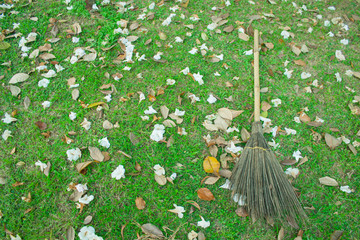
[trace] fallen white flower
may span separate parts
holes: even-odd
[[[288,79],[290,79],[292,75],[293,70],[288,70],[286,67],[285,70],[284,75],[286,75]]]
[[[343,39],[339,42],[344,45],[348,45],[349,41],[348,39]]]
[[[150,119],[149,116],[145,115],[147,116],[140,116],[142,120],[142,121],[146,121]]]
[[[216,102],[218,100],[212,95],[214,94],[209,94],[209,98],[206,100],[211,104],[212,104]]]
[[[76,188],[78,192],[83,192],[88,190],[88,188],[86,184],[78,184],[74,186],[76,187],[74,188]]]
[[[352,143],[354,147],[360,147],[360,142],[356,141],[355,141]]]
[[[79,148],[74,148],[76,149],[71,149],[67,150],[66,154],[67,153],[68,160],[73,161],[74,161],[78,160],[81,156],[81,152]]]
[[[195,103],[196,101],[200,101],[200,98],[193,94],[190,94],[189,97],[191,99],[191,103]]]
[[[230,189],[231,183],[229,179],[226,179],[225,183],[218,188],[221,188],[226,189]]]
[[[324,25],[325,27],[329,27],[330,26],[330,22],[331,21],[328,20],[324,21]]]
[[[317,116],[316,117],[315,122],[318,122],[323,123],[325,121]]]
[[[279,147],[280,145],[278,142],[277,144],[273,138],[272,141],[273,142],[268,142],[269,146],[271,146],[275,149]]]
[[[150,139],[155,141],[158,142],[164,138],[164,136],[163,136],[165,132],[165,126],[161,124],[156,124],[154,127],[154,129],[150,136]]]
[[[197,222],[197,226],[204,228],[206,228],[210,226],[210,221],[205,221],[205,219],[201,216],[200,215],[201,221],[199,221]]]
[[[292,155],[296,160],[297,163],[299,159],[304,158],[301,156],[301,152],[298,150],[292,153],[294,154]]]
[[[96,4],[93,4],[92,7],[93,10],[99,10],[99,9]]]
[[[336,58],[340,60],[340,61],[344,61],[345,60],[345,56],[342,54],[341,50],[336,50],[335,54]]]
[[[144,113],[145,114],[149,115],[157,113],[157,111],[151,106],[149,106],[148,110],[145,110]]]
[[[47,164],[42,162],[39,160],[35,163],[35,166],[39,166],[42,173],[44,170],[45,169],[47,168]]]
[[[119,165],[111,174],[111,177],[116,179],[118,180],[122,178],[125,178],[125,169],[123,165]]]
[[[334,37],[334,35],[331,31],[326,34],[330,37]]]
[[[290,37],[290,33],[288,31],[284,30],[281,32],[281,37],[282,35],[284,39],[286,39]]]
[[[341,82],[342,80],[342,79],[339,72],[338,72],[334,74],[336,75],[335,76],[337,80],[337,82]]]
[[[61,64],[56,64],[55,67],[57,71],[58,72],[63,71],[65,68],[60,65]]]
[[[286,174],[292,176],[294,178],[296,178],[299,174],[299,169],[297,168],[290,168],[292,167],[288,168],[285,172]]]
[[[244,55],[252,55],[253,54],[253,50],[251,49],[252,50],[244,51]]]
[[[91,240],[89,239],[93,240],[96,237],[95,230],[93,227],[89,226],[85,226],[81,228],[79,233],[78,234],[78,235],[80,239],[81,240]]]
[[[181,38],[177,36],[176,38],[175,36],[175,42],[179,42],[182,43],[183,42],[183,38],[182,40]]]
[[[278,126],[276,126],[272,128],[271,131],[273,137],[276,137],[278,130]]]
[[[241,147],[236,147],[234,143],[231,141],[230,143],[230,147],[228,146],[225,148],[226,150],[232,153],[236,154],[243,150],[243,148]]]
[[[203,85],[204,83],[203,78],[202,80],[203,76],[203,74],[202,76],[199,72],[195,74],[193,74],[193,76],[195,80],[196,81],[200,84],[198,85]]]
[[[190,71],[189,67],[186,67],[186,68],[180,71],[181,72],[185,75],[186,75],[191,72]]]
[[[92,195],[86,195],[88,194],[85,195],[79,199],[79,202],[85,204],[89,204],[94,198],[94,196]]]
[[[288,128],[285,127],[286,134],[288,135],[292,134],[295,135],[296,134],[296,130]]]
[[[131,67],[126,66],[122,69],[125,71],[130,71],[131,69]]]
[[[89,130],[91,126],[91,122],[89,122],[85,117],[83,121],[80,125],[86,130]]]
[[[221,76],[219,72],[215,72],[214,75],[215,76]]]
[[[76,37],[72,37],[72,42],[74,43],[78,43],[80,39],[81,38]]]
[[[11,131],[7,130],[5,130],[2,135],[2,137],[5,141],[9,138],[8,137],[12,136],[11,133]]]
[[[233,131],[239,132],[239,129],[235,127],[230,127],[225,131],[228,133],[235,132]]]
[[[175,204],[173,204],[175,208],[176,209],[167,210],[170,212],[178,214],[179,219],[180,218],[183,218],[183,214],[185,211],[184,207],[180,206],[178,206]]]
[[[178,134],[181,135],[187,135],[187,133],[185,129],[186,128],[178,128]]]
[[[177,82],[173,79],[167,79],[166,82],[167,85],[173,85]]]
[[[195,47],[193,48],[189,51],[189,53],[194,55],[195,54],[198,52],[198,49]]]
[[[234,193],[233,200],[241,206],[244,206],[245,204],[246,197],[242,195],[240,195],[236,193],[235,195]]]
[[[151,10],[154,9],[155,5],[155,2],[153,2],[147,7]]]
[[[294,121],[297,123],[301,123],[300,118],[298,117],[294,117]]]
[[[40,75],[46,78],[51,78],[57,76],[56,72],[55,71],[51,69],[52,70],[50,70],[46,73],[44,74],[42,74]]]
[[[345,74],[350,77],[353,75],[353,74],[352,70],[346,70]]]
[[[156,60],[160,60],[161,59],[161,55],[164,54],[162,52],[158,52],[157,54],[152,57]]]
[[[103,138],[99,140],[98,139],[98,143],[102,146],[106,148],[109,148],[110,147],[110,143],[107,138],[106,136],[105,138]]]
[[[70,112],[69,116],[70,120],[74,121],[76,118],[77,114],[73,112]]]
[[[274,107],[278,107],[279,104],[280,106],[281,102],[282,104],[281,99],[274,99],[270,101],[274,104]]]
[[[110,102],[112,100],[111,95],[112,94],[109,94],[105,96],[104,99],[106,99],[107,102]]]
[[[334,11],[337,9],[333,6],[329,6],[328,9]]]
[[[160,176],[165,175],[165,170],[161,165],[157,164],[152,168],[154,168],[154,172],[155,174]]]
[[[51,102],[49,101],[44,101],[42,104],[43,108],[46,109],[44,108],[49,108],[51,104]]]
[[[172,173],[169,178],[172,180],[175,180],[177,176],[177,174],[176,173]]]
[[[186,111],[180,111],[180,110],[176,108],[175,113],[176,116],[184,116],[185,112]]]
[[[18,119],[11,117],[11,115],[9,115],[9,114],[5,112],[5,117],[1,119],[4,123],[9,124],[12,122],[18,121],[16,120]]]
[[[301,79],[306,79],[312,76],[311,75],[311,74],[306,72],[302,72],[301,75]]]
[[[349,187],[348,185],[344,186],[342,186],[341,185],[340,190],[347,193],[352,193],[352,191]]]
[[[49,85],[50,81],[47,79],[45,78],[43,79],[38,82],[38,86],[41,87],[45,88]]]

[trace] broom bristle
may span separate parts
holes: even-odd
[[[307,217],[303,209],[300,204],[292,186],[274,154],[269,147],[263,135],[261,122],[253,122],[251,135],[239,159],[234,168],[230,179],[232,194],[244,200],[244,206],[250,216],[254,219],[259,219],[263,218],[270,219],[279,219],[282,221],[290,218],[302,220]]]

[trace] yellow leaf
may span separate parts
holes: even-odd
[[[96,107],[96,106],[104,104],[104,102],[95,102],[97,103],[93,103],[87,106],[87,108],[89,108]]]
[[[218,160],[215,158],[210,156],[205,158],[203,163],[203,167],[205,171],[205,172],[209,173],[213,173],[213,172],[217,173],[219,172],[220,164]]]

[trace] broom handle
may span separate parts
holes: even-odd
[[[261,121],[260,120],[260,92],[259,73],[259,33],[257,29],[255,29],[254,32],[254,118],[255,122]]]

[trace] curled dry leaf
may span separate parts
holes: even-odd
[[[209,156],[204,159],[203,164],[204,171],[208,173],[218,173],[220,168],[220,164],[218,160],[214,157],[211,157]]]
[[[146,205],[146,203],[142,197],[137,197],[135,201],[136,205],[136,207],[140,210],[144,209]]]
[[[51,163],[49,162],[47,162],[47,167],[45,168],[43,172],[45,175],[46,176],[48,176],[50,171],[51,165]]]
[[[201,209],[198,203],[192,200],[189,200],[185,202],[189,203],[195,207],[199,210],[201,210]]]
[[[96,147],[88,147],[88,149],[90,153],[91,158],[96,161],[100,162],[104,161],[104,156],[100,150]]]
[[[319,178],[319,182],[324,185],[329,186],[339,186],[338,182],[334,179],[326,176],[326,177]]]
[[[79,23],[74,23],[72,26],[74,33],[75,34],[80,34],[82,31],[81,27]]]
[[[311,121],[310,117],[305,113],[303,112],[301,112],[299,118],[302,122],[306,123]]]
[[[146,223],[148,224],[143,224],[141,227],[142,230],[145,234],[151,236],[149,237],[158,238],[163,238],[164,236],[160,229],[158,228],[154,225],[150,223]]]
[[[247,34],[243,33],[239,33],[238,36],[241,40],[248,41],[249,41],[250,38]]]
[[[232,119],[233,121],[233,115],[231,111],[232,110],[230,110],[227,108],[222,108],[218,109],[218,114],[223,118],[231,121]]]
[[[215,200],[215,198],[211,191],[209,189],[205,188],[200,188],[197,192],[199,198],[203,200],[208,201]]]
[[[341,144],[342,141],[329,134],[326,133],[325,135],[325,139],[326,143],[329,147],[329,148],[333,150],[334,149]]]
[[[166,184],[167,180],[165,176],[163,175],[159,175],[155,174],[155,180],[158,184],[162,186]]]
[[[45,130],[47,127],[46,123],[42,122],[43,121],[38,121],[34,123],[36,124],[35,125],[41,130]]]
[[[13,84],[26,81],[29,77],[29,75],[25,73],[18,73],[16,74],[10,79],[9,84]]]
[[[93,162],[95,161],[87,161],[85,162],[84,162],[76,164],[76,168],[79,173],[81,174],[85,174],[86,172],[86,167],[88,166]]]

